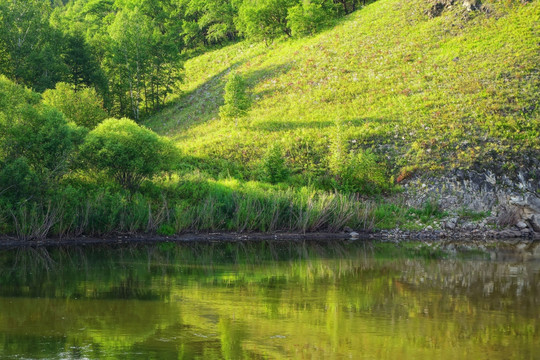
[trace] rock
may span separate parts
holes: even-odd
[[[521,221],[519,221],[516,225],[517,228],[520,229],[524,229],[528,227],[528,226],[525,222]]]
[[[476,229],[477,227],[477,225],[473,223],[469,222],[463,225],[463,229],[466,230],[471,231]]]
[[[457,222],[457,218],[452,218],[447,221],[446,220],[445,226],[447,229],[454,230],[456,228]]]
[[[504,231],[500,231],[498,235],[502,238],[514,238],[521,237],[521,232],[516,230],[502,230]]]
[[[470,11],[478,9],[480,5],[480,1],[478,0],[464,0],[463,2],[463,6],[468,10],[466,11]]]
[[[528,194],[524,196],[515,196],[510,198],[510,203],[520,208],[522,214],[522,218],[528,221],[531,226],[535,232],[540,232],[540,198],[532,194]]]
[[[350,233],[351,238],[357,238],[359,237],[359,233],[353,231],[351,232]]]
[[[429,225],[424,229],[428,231],[434,230],[433,229],[433,227]]]
[[[529,222],[532,228],[535,232],[540,233],[540,214],[535,214],[537,215],[532,215],[530,219],[529,218]]]
[[[352,233],[354,230],[351,228],[347,226],[345,226],[343,230],[344,230],[344,232],[348,233]]]

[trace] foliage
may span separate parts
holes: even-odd
[[[9,163],[15,162],[19,158],[24,159],[17,163],[18,168],[27,166],[34,172],[40,176],[42,181],[47,181],[60,176],[67,170],[69,159],[75,146],[80,140],[81,134],[77,129],[67,123],[61,113],[54,109],[43,105],[39,103],[39,95],[35,94],[12,83],[4,77],[0,77],[0,134],[0,160]]]
[[[61,111],[68,120],[72,121],[77,125],[92,129],[107,117],[107,113],[103,108],[103,103],[94,89],[85,87],[78,89],[66,83],[57,83],[55,89],[46,90],[42,95],[44,103],[53,107]]]
[[[136,190],[144,179],[148,179],[171,166],[171,145],[165,140],[146,128],[138,125],[132,120],[124,118],[119,120],[115,119],[108,119],[104,121],[88,134],[84,143],[81,147],[81,159],[88,167],[97,171],[103,171],[125,188],[132,191]]]
[[[228,40],[234,40],[237,36],[237,31],[233,21],[238,11],[232,1],[224,0],[185,0],[180,2],[185,9],[182,30],[183,28],[183,38],[188,47],[194,47],[207,44],[213,44]]]
[[[264,40],[266,43],[270,40],[280,36],[291,36],[291,31],[287,21],[287,14],[288,8],[296,4],[296,0],[247,0],[242,2],[239,8],[236,24],[238,31],[247,38],[253,40]]]
[[[242,76],[236,73],[232,73],[229,78],[225,86],[224,101],[224,105],[220,109],[220,116],[224,119],[234,119],[237,126],[239,118],[246,115],[251,102],[247,93],[247,86]]]
[[[322,29],[330,25],[332,20],[337,17],[338,13],[333,3],[328,1],[305,0],[300,3],[288,9],[288,13],[287,20],[293,36],[299,36],[312,35],[318,32]]]
[[[27,159],[23,157],[20,157],[15,159],[11,159],[4,162],[0,162],[0,197],[7,199],[9,204],[16,204],[19,200],[35,198],[39,195],[40,183],[38,176],[30,167]]]
[[[268,181],[273,184],[284,181],[288,178],[289,172],[285,164],[285,160],[283,156],[283,152],[282,148],[279,144],[275,144],[269,148],[266,154],[262,160],[262,164],[264,172],[264,178]]]

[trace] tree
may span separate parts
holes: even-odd
[[[119,120],[111,118],[104,121],[88,134],[84,143],[81,147],[81,159],[89,168],[99,171],[103,171],[122,186],[131,191],[137,190],[142,181],[155,175],[159,172],[170,168],[174,149],[170,143],[147,128],[140,126],[132,120],[124,118]]]
[[[35,0],[0,0],[0,49],[1,55],[0,72],[19,83],[29,86],[38,91],[51,87],[57,82],[64,78],[68,70],[61,57],[63,41],[62,34],[51,27],[47,21],[51,10],[50,5],[47,1]]]
[[[81,87],[76,91],[75,86],[64,83],[57,83],[55,89],[46,90],[42,95],[44,103],[53,107],[61,111],[68,120],[72,121],[77,125],[92,129],[107,117],[107,113],[103,108],[103,102],[93,88]]]
[[[183,17],[183,36],[185,44],[191,48],[201,45],[213,44],[228,40],[232,40],[237,37],[237,33],[234,21],[238,11],[232,0],[180,0],[181,7],[184,8]]]
[[[336,18],[338,13],[334,3],[327,1],[305,0],[300,3],[288,9],[288,13],[287,20],[293,36],[313,35],[314,34],[330,24],[332,20]]]
[[[46,188],[51,185],[68,170],[69,161],[76,147],[82,136],[79,129],[68,124],[61,113],[55,109],[41,104],[39,95],[15,84],[3,76],[0,76],[0,172],[4,185],[0,184],[0,192],[5,187],[9,179],[18,191],[29,184],[35,184],[37,178],[42,188]],[[20,172],[18,177],[12,174]]]
[[[133,8],[126,8],[118,12],[108,30],[110,41],[109,47],[104,60],[104,66],[110,80],[112,90],[120,107],[119,113],[128,115],[138,121],[141,116],[141,111],[159,108],[165,101],[168,94],[172,91],[174,83],[178,80],[180,52],[179,45],[176,40],[178,29],[167,20],[164,14],[153,18],[145,14],[143,10],[138,7]],[[125,111],[127,107],[130,111]]]
[[[224,119],[234,119],[236,126],[238,123],[238,118],[245,116],[250,106],[250,100],[247,93],[246,84],[243,78],[238,74],[234,73],[230,75],[225,87],[224,105],[220,107],[220,116]]]
[[[282,35],[291,36],[291,31],[287,23],[287,12],[289,8],[297,4],[298,0],[245,0],[240,6],[236,23],[237,29],[247,38],[251,40],[263,40],[267,43],[270,40]]]

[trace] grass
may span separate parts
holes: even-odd
[[[470,167],[478,163],[484,164],[496,154],[507,162],[519,161],[523,152],[540,151],[540,120],[537,102],[540,94],[539,49],[538,45],[540,2],[484,2],[491,12],[466,12],[458,7],[444,12],[440,17],[429,19],[423,12],[432,5],[423,1],[380,0],[351,15],[334,28],[313,37],[293,40],[279,41],[267,47],[262,44],[239,43],[198,56],[186,62],[183,95],[165,111],[149,119],[146,124],[158,132],[172,138],[197,167],[207,168],[213,177],[225,172],[234,177],[253,180],[261,158],[271,144],[279,143],[284,150],[288,167],[306,182],[324,183],[323,179],[328,170],[332,142],[337,132],[347,143],[348,150],[371,149],[389,168],[389,176],[398,176],[403,168],[421,172]],[[234,70],[246,79],[253,101],[248,113],[237,125],[219,119],[219,108],[223,102],[223,88],[229,73]]]

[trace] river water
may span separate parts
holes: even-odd
[[[533,253],[492,252],[447,255],[403,246],[357,242],[313,242],[291,243],[259,242],[255,243],[203,243],[187,245],[161,244],[156,246],[43,249],[20,249],[0,252],[0,359],[490,359],[540,359],[540,258]]]

